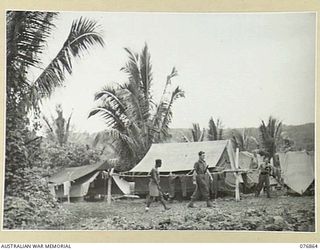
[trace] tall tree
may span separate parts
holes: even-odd
[[[193,127],[191,131],[192,133],[192,138],[194,142],[197,142],[205,140],[204,139],[205,131],[204,127],[201,131],[200,125],[197,123],[195,123],[191,125],[193,126]]]
[[[258,148],[259,144],[256,138],[252,136],[250,136],[246,130],[244,128],[242,132],[238,130],[233,130],[232,133],[231,141],[234,147],[235,148],[239,148],[240,151],[250,151],[250,146],[252,143],[256,145],[254,146]]]
[[[36,203],[38,208],[45,208],[54,207],[48,189],[40,182],[41,172],[35,170],[39,160],[36,153],[39,149],[39,143],[34,137],[36,133],[31,133],[28,126],[29,122],[28,113],[32,111],[39,115],[39,104],[43,98],[50,96],[55,88],[61,85],[65,78],[66,73],[72,73],[73,58],[78,57],[95,45],[103,45],[104,43],[96,22],[88,19],[82,18],[73,22],[68,36],[60,51],[48,65],[42,65],[41,57],[47,45],[46,41],[51,34],[54,27],[54,20],[58,14],[54,12],[26,11],[8,11],[6,17],[7,34],[6,93],[6,149],[5,196],[5,204],[4,213],[6,214],[4,224],[8,228],[20,227],[22,222],[27,223],[35,223],[36,217],[43,212],[34,208]],[[19,209],[18,214],[24,214],[23,209],[35,210],[34,217],[14,219],[10,220],[9,214]],[[29,72],[36,68],[41,72],[35,80],[29,79]],[[50,218],[44,212],[41,217]],[[19,206],[14,205],[19,201]]]
[[[259,128],[262,145],[264,151],[267,152],[270,158],[274,158],[275,154],[276,154],[278,145],[281,138],[282,124],[283,123],[271,116],[270,116],[267,124],[262,120],[261,124]]]
[[[63,115],[63,110],[61,104],[56,105],[57,118],[52,118],[51,122],[47,117],[43,116],[43,120],[44,120],[47,126],[46,135],[47,133],[48,138],[59,143],[60,146],[67,143],[70,132],[70,124],[72,116],[72,112],[66,121],[66,119]]]
[[[94,96],[97,102],[97,106],[90,112],[89,117],[96,115],[100,115],[105,121],[107,129],[104,133],[113,139],[113,143],[117,151],[122,169],[120,170],[127,170],[131,168],[140,161],[149,149],[152,143],[164,141],[169,135],[168,128],[172,118],[172,107],[175,101],[181,97],[184,97],[184,92],[178,86],[171,92],[167,91],[171,84],[171,79],[177,75],[175,67],[168,76],[165,87],[160,101],[157,105],[151,93],[152,83],[153,85],[152,67],[149,50],[146,44],[140,54],[134,52],[127,48],[125,50],[128,55],[128,60],[125,66],[120,69],[128,75],[128,81],[122,84],[118,84],[114,87],[110,86],[105,87]],[[98,139],[107,137],[98,135]]]
[[[222,140],[223,129],[222,128],[222,123],[220,119],[217,119],[216,123],[212,117],[211,117],[209,121],[209,125],[208,136],[207,136],[209,141]]]
[[[194,123],[192,124],[191,133],[191,138],[187,138],[189,137],[182,133],[182,140],[185,142],[199,142],[204,140],[205,134],[205,128],[201,129],[199,124],[198,123]]]

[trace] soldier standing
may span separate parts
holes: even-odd
[[[264,162],[260,165],[259,170],[260,171],[259,176],[259,181],[256,189],[256,193],[255,196],[258,197],[263,186],[265,187],[267,193],[267,197],[270,198],[270,182],[269,178],[271,171],[271,166],[269,163],[269,158],[266,156],[264,156]]]
[[[194,164],[193,181],[193,182],[196,186],[193,195],[191,196],[191,200],[188,205],[188,207],[192,208],[196,207],[194,205],[194,201],[198,199],[201,196],[205,199],[207,203],[207,207],[212,207],[212,203],[210,202],[209,191],[209,178],[212,182],[212,178],[208,170],[208,166],[205,161],[205,152],[201,151],[197,154],[199,155],[199,160]]]
[[[162,193],[160,186],[160,177],[159,173],[158,168],[160,168],[162,163],[161,159],[157,159],[155,162],[155,166],[156,167],[152,168],[150,175],[149,190],[149,195],[147,199],[147,204],[145,210],[147,213],[149,210],[149,208],[152,202],[155,198],[159,198],[160,201],[166,210],[171,209],[167,207],[164,201]]]

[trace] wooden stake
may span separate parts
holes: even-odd
[[[237,171],[235,175],[236,179],[235,195],[235,197],[236,201],[240,201],[240,197],[239,184],[239,174]],[[239,148],[236,148],[236,159],[235,166],[238,171],[239,168]]]
[[[107,204],[110,205],[111,203],[111,191],[112,181],[112,177],[113,171],[114,169],[112,168],[109,173],[108,181],[107,196]]]

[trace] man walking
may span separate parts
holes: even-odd
[[[209,191],[209,178],[212,182],[212,178],[208,170],[208,166],[205,161],[205,152],[201,151],[198,153],[199,159],[194,165],[193,179],[193,183],[196,185],[195,190],[192,196],[191,195],[191,200],[188,205],[189,208],[194,208],[194,201],[198,199],[201,196],[205,199],[207,203],[207,207],[212,207],[212,203],[210,202]]]
[[[269,163],[269,158],[266,156],[264,156],[264,158],[263,162],[259,167],[259,172],[260,170],[259,177],[259,181],[256,189],[256,193],[255,196],[258,197],[260,193],[264,185],[267,193],[267,197],[270,198],[270,182],[269,178],[271,171],[271,166]]]
[[[145,210],[147,213],[149,210],[149,208],[152,202],[155,198],[159,198],[160,201],[166,210],[170,209],[166,206],[166,205],[164,201],[162,192],[160,186],[160,178],[158,168],[160,168],[162,163],[161,159],[157,159],[155,162],[155,166],[156,167],[152,168],[150,175],[149,190],[149,195],[147,199],[147,202]]]

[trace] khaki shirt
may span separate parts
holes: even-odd
[[[262,175],[269,174],[270,176],[271,170],[271,166],[270,164],[262,163],[260,166],[259,171],[260,169],[260,174],[264,174]]]
[[[150,179],[150,183],[158,184],[160,183],[160,179],[159,172],[157,168],[153,168],[151,171],[150,175],[151,175]]]
[[[198,175],[202,175],[207,174],[207,166],[208,166],[206,162],[202,160],[198,160],[194,165],[193,180],[194,181],[196,181],[196,176]]]

